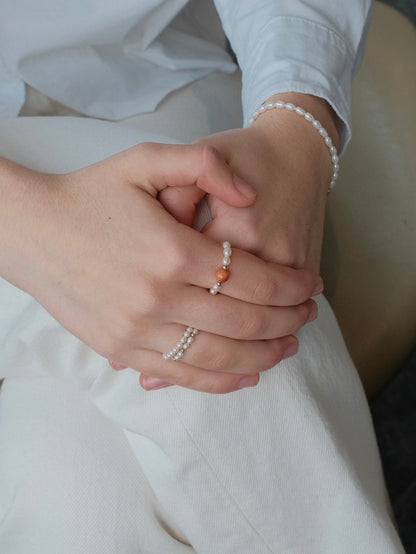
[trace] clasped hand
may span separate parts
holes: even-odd
[[[34,201],[36,214],[23,245],[27,279],[20,276],[15,283],[36,298],[62,325],[101,355],[113,361],[114,368],[126,366],[139,371],[141,385],[148,390],[168,383],[210,393],[226,393],[258,382],[260,372],[268,369],[297,350],[297,339],[292,334],[317,315],[317,305],[310,297],[323,289],[321,279],[312,270],[296,269],[265,261],[248,252],[233,248],[231,276],[218,295],[212,297],[208,292],[222,258],[221,244],[191,227],[195,207],[203,195],[208,193],[227,205],[243,210],[255,202],[255,193],[235,175],[215,149],[206,145],[167,145],[144,143],[95,164],[65,175],[42,175],[20,167],[23,179],[36,178],[38,186]],[[188,325],[201,331],[181,361],[164,360],[162,354],[176,344]],[[170,187],[175,190],[168,202],[178,202],[175,218],[161,203],[161,192]],[[182,202],[185,186],[187,190],[186,201]]]

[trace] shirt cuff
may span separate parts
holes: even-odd
[[[340,140],[339,151],[341,155],[351,137],[351,84],[355,61],[355,54],[340,34],[322,25],[309,20],[295,17],[280,16],[269,21],[261,31],[262,40],[257,41],[255,46],[245,60],[240,60],[243,77],[243,86],[242,97],[244,117],[244,125],[247,126],[252,113],[268,98],[277,93],[290,91],[314,95],[323,98],[332,106],[340,121]]]

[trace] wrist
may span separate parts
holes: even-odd
[[[310,95],[292,92],[275,95],[266,100],[253,115],[250,121],[250,128],[256,130],[271,146],[279,144],[279,151],[282,144],[286,144],[286,151],[290,157],[298,155],[298,163],[307,163],[312,181],[308,186],[319,187],[328,192],[334,186],[338,176],[339,167],[337,151],[339,143],[339,137],[337,129],[337,116],[331,107],[324,99]]]
[[[41,243],[48,233],[42,233],[47,221],[47,215],[51,206],[51,197],[48,182],[48,177],[52,177],[29,169],[0,157],[0,216],[2,223],[2,232],[0,236],[0,275],[14,285],[30,293],[36,279],[36,268],[39,264],[38,257]]]

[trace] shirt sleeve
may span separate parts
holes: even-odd
[[[243,77],[242,100],[245,126],[257,107],[266,99],[276,93],[292,91],[315,95],[328,101],[340,118],[340,153],[344,150],[351,136],[351,81],[362,60],[372,4],[372,0],[214,0],[226,34],[236,55]]]

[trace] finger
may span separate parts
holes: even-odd
[[[316,302],[310,300],[295,306],[263,306],[247,303],[222,294],[212,296],[199,287],[188,287],[177,292],[177,302],[174,313],[169,314],[169,318],[186,326],[190,324],[201,331],[239,340],[263,340],[277,338],[293,334],[308,322],[313,321],[317,316],[318,308]]]
[[[136,369],[142,373],[140,380],[141,385],[147,390],[152,389],[155,383],[154,379],[165,382],[194,390],[216,394],[222,394],[232,392],[244,388],[257,385],[259,378],[258,374],[250,375],[245,375],[216,372],[202,369],[180,362],[164,361],[160,354],[150,351],[139,351],[137,354],[137,365]]]
[[[263,261],[255,255],[236,249],[232,249],[231,262],[229,269],[230,275],[228,280],[221,285],[221,294],[256,304],[275,306],[289,306],[301,304],[311,297],[321,292],[323,288],[322,278],[309,269],[296,269],[286,266]],[[216,270],[222,266],[223,252],[222,245],[213,241],[202,235],[195,235],[190,232],[182,235],[184,241],[188,241],[184,263],[181,267],[182,274],[187,276],[188,282],[201,288],[210,289],[216,281]]]
[[[235,175],[219,153],[211,146],[199,144],[189,145],[172,145],[153,143],[143,143],[124,152],[123,160],[126,173],[131,182],[137,182],[137,175],[147,175],[148,192],[155,196],[167,187],[181,187],[195,185],[205,192],[213,195],[230,205],[237,207],[245,207],[250,205],[254,202],[256,194],[252,187]]]
[[[159,193],[158,199],[167,211],[179,222],[189,226],[193,226],[193,223],[197,205],[202,199],[205,194],[205,192],[196,186],[191,187],[167,187]]]
[[[249,374],[261,372],[269,369],[285,358],[295,354],[298,349],[298,340],[293,335],[271,340],[263,340],[245,341],[227,338],[222,336],[201,332],[195,335],[184,335],[185,326],[170,324],[165,326],[157,333],[153,333],[146,339],[146,346],[139,344],[147,349],[159,352],[161,356],[181,352],[181,361],[199,368],[214,371],[221,371],[230,373]]]

